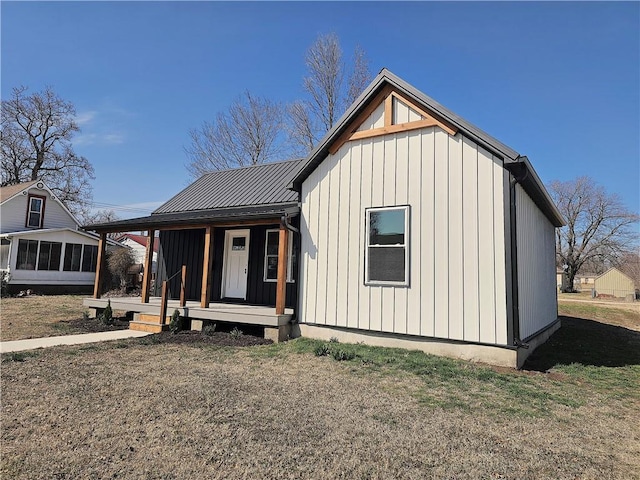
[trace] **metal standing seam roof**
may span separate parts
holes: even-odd
[[[216,171],[204,175],[154,211],[152,215],[181,212],[245,206],[276,204],[298,202],[298,193],[287,188],[303,159],[297,159],[283,162],[263,164],[227,170]]]

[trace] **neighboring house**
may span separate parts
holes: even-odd
[[[98,245],[98,237],[94,234],[80,230],[77,219],[42,181],[37,180],[0,188],[0,270],[8,279],[8,289],[10,293],[31,289],[39,293],[56,293],[89,292],[93,289],[97,261]]]
[[[245,315],[232,317],[224,303],[210,304],[210,300],[275,307],[278,321],[295,319],[295,326],[276,322],[278,331],[296,335],[420,349],[427,352],[520,367],[526,357],[559,326],[555,285],[555,230],[564,221],[528,160],[384,69],[306,159],[206,174],[155,211],[151,216],[91,226],[104,238],[109,231],[160,230],[157,283],[170,278],[170,297],[177,298],[181,282],[174,276],[187,264],[186,298],[200,301],[199,308],[187,307],[182,313],[192,317],[260,324],[247,307]],[[87,300],[86,305],[103,306],[100,300]],[[295,308],[287,316],[283,304]]]
[[[576,291],[587,291],[593,289],[595,278],[599,275],[590,273],[579,273],[574,277],[573,288]],[[560,269],[559,268],[556,273],[556,280],[558,291],[567,291],[569,284],[567,273]]]
[[[597,297],[614,297],[635,299],[637,290],[640,286],[635,285],[634,280],[630,277],[615,267],[610,269],[595,279],[594,286]]]
[[[595,280],[598,274],[594,273],[578,273],[574,279],[574,288],[577,290],[589,290],[594,288]]]
[[[558,269],[556,272],[556,282],[558,291],[561,292],[566,291],[568,287],[569,283],[567,273],[563,270]]]

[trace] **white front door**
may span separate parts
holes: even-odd
[[[248,265],[249,253],[249,244],[250,230],[227,230],[225,236],[224,269],[224,276],[222,288],[222,297],[246,299]]]

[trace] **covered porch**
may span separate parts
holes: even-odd
[[[93,315],[100,314],[110,301],[112,309],[134,313],[130,328],[143,331],[160,332],[168,323],[168,317],[177,309],[183,317],[191,319],[191,329],[200,330],[208,323],[222,322],[264,327],[265,337],[276,341],[285,341],[289,333],[289,325],[294,313],[293,309],[286,308],[282,314],[277,314],[274,308],[265,306],[211,302],[208,307],[202,307],[198,301],[187,301],[182,306],[180,300],[168,300],[163,321],[161,316],[163,308],[161,297],[150,297],[147,303],[141,302],[141,297],[113,297],[109,298],[85,298],[82,304],[89,308]]]
[[[148,331],[161,331],[168,323],[168,317],[177,309],[182,316],[190,320],[193,329],[199,329],[208,322],[226,322],[264,327],[266,337],[277,341],[287,338],[289,325],[295,314],[294,308],[287,308],[287,288],[290,295],[295,293],[290,261],[292,236],[299,231],[288,221],[300,211],[297,205],[286,204],[193,212],[179,214],[153,214],[147,217],[88,226],[100,235],[93,297],[83,300],[95,315],[104,309],[110,300],[112,309],[134,313],[131,328]],[[127,231],[146,231],[146,251],[140,296],[102,298],[104,276],[106,271],[105,250],[107,234]],[[166,262],[165,269],[159,268],[159,284],[152,288],[151,277],[153,242],[156,232],[160,232],[162,253],[163,237],[167,239],[165,255],[172,260]],[[257,274],[261,289],[270,293],[257,302],[252,295]],[[261,256],[250,252],[259,247],[263,253],[267,247],[277,251],[277,266],[274,252]],[[261,237],[249,238],[250,232],[268,233],[268,241]],[[234,280],[234,289],[223,282],[221,291],[221,278]],[[246,240],[234,241],[239,231],[247,235]],[[289,298],[289,306],[293,307],[296,298]],[[179,242],[175,240],[177,234],[182,235]],[[246,244],[246,255],[242,256]]]

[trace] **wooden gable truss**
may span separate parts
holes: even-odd
[[[334,154],[348,141],[374,137],[389,134],[436,126],[441,128],[451,135],[456,135],[457,129],[439,118],[433,113],[420,106],[400,92],[387,85],[376,95],[362,112],[354,119],[349,127],[329,148],[329,153]],[[383,126],[378,126],[379,122],[372,122],[372,128],[360,129],[363,125],[384,103]],[[397,110],[399,106],[409,109],[417,119],[400,123],[396,121],[397,117]]]

